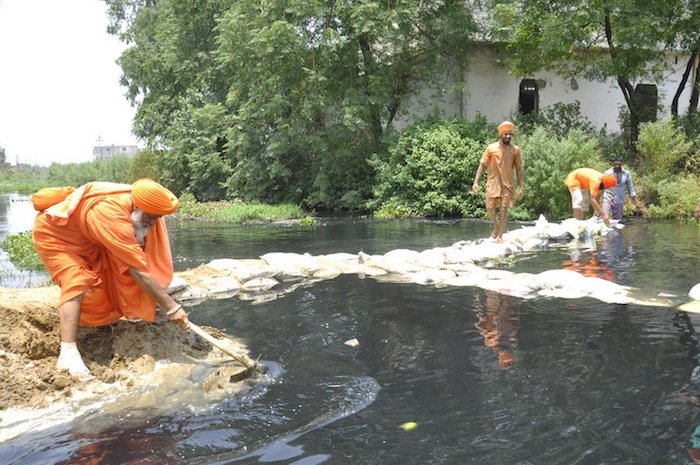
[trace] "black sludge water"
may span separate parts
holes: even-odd
[[[239,397],[213,403],[205,409],[188,408],[144,420],[98,412],[75,421],[68,429],[0,443],[0,462],[16,464],[52,463],[79,464],[322,464],[687,464],[691,437],[700,420],[700,376],[691,376],[698,363],[698,339],[695,330],[696,317],[666,308],[606,304],[594,299],[520,299],[473,288],[456,288],[387,283],[347,275],[298,289],[278,299],[256,305],[236,299],[208,301],[189,309],[194,323],[218,327],[245,340],[253,356],[260,355],[273,376]],[[186,269],[216,258],[254,258],[268,252],[325,253],[361,251],[382,254],[399,247],[421,250],[488,235],[488,223],[476,221],[376,221],[330,218],[313,227],[283,226],[170,225],[177,269]],[[556,246],[520,258],[508,269],[531,272],[567,268],[652,292],[684,294],[700,280],[700,228],[693,223],[631,221],[624,230],[580,247]],[[417,426],[408,432],[400,426],[413,421]],[[355,337],[358,347],[344,344]]]

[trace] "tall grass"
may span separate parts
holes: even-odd
[[[266,222],[295,219],[302,219],[307,218],[308,214],[298,206],[291,204],[281,204],[271,205],[260,203],[243,203],[222,201],[208,202],[197,202],[190,196],[186,194],[181,197],[181,204],[177,215],[186,218],[204,219],[218,222],[237,223],[253,222],[257,221]]]

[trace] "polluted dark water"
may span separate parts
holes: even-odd
[[[336,464],[687,464],[695,430],[700,423],[700,374],[693,372],[698,365],[698,317],[666,308],[608,304],[592,299],[519,299],[475,288],[386,283],[353,275],[345,275],[301,288],[272,301],[257,304],[237,299],[213,300],[188,308],[192,320],[240,337],[273,373],[270,380],[241,394],[195,409],[185,404],[177,411],[149,416],[93,412],[60,429],[0,442],[0,464],[250,464],[269,463],[293,465]],[[326,254],[338,252],[380,254],[399,248],[422,250],[486,236],[490,225],[481,221],[380,221],[352,218],[326,218],[314,226],[284,225],[236,226],[202,223],[170,223],[171,241],[178,271],[218,258],[256,258],[268,252]],[[685,294],[700,281],[700,226],[691,223],[630,220],[625,228],[591,243],[557,244],[499,266],[522,273],[567,268],[653,293]],[[353,338],[360,343],[355,347],[344,344]],[[401,428],[410,421],[415,428]]]

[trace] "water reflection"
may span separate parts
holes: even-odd
[[[477,293],[474,295],[473,308],[477,311],[478,320],[476,327],[484,340],[484,344],[497,354],[499,367],[505,370],[511,368],[514,362],[514,352],[518,344],[519,308],[511,298],[492,291],[485,291],[482,304],[482,295]]]
[[[612,268],[599,258],[599,254],[595,251],[587,253],[583,253],[578,251],[570,253],[570,259],[563,261],[562,266],[563,269],[575,271],[585,276],[601,278],[609,281],[616,282],[616,278],[615,273]]]
[[[693,432],[691,436],[690,442],[690,446],[688,450],[689,457],[691,458],[693,464],[700,465],[700,425],[698,425]]]
[[[599,278],[618,283],[616,272],[627,268],[633,265],[633,260],[625,257],[624,242],[623,235],[618,231],[614,231],[604,237],[596,239],[588,238],[585,242],[578,244],[573,244],[569,247],[567,259],[563,260],[562,265],[563,269],[575,271],[585,276]],[[629,257],[633,257],[633,250],[630,245]]]
[[[86,432],[74,436],[69,443],[78,442],[82,444],[77,451],[67,452],[64,459],[53,463],[57,465],[82,465],[131,464],[164,463],[175,465],[184,463],[176,450],[178,431],[170,431],[162,436],[144,435],[140,428],[133,430],[126,428],[117,435],[106,437],[104,433]],[[143,451],[149,449],[163,451],[159,454],[159,458],[155,463],[143,459]],[[60,442],[51,453],[54,454],[62,448]]]

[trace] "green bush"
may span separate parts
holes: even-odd
[[[521,136],[519,142],[523,155],[523,165],[525,185],[524,199],[518,203],[518,207],[526,212],[531,219],[543,213],[549,220],[571,217],[570,196],[563,182],[567,174],[580,167],[589,167],[603,171],[608,166],[601,156],[596,140],[578,129],[571,130],[566,136],[561,137],[551,130],[539,127],[530,135]]]
[[[183,217],[204,219],[221,222],[238,223],[253,221],[272,221],[294,219],[303,219],[306,225],[312,222],[301,208],[292,204],[284,204],[270,205],[259,203],[251,203],[220,201],[208,202],[197,202],[191,193],[186,193],[179,197],[180,207],[177,213]]]
[[[41,270],[45,269],[44,265],[37,253],[32,240],[32,231],[27,231],[21,233],[10,235],[4,238],[0,243],[0,247],[7,252],[10,260],[17,268],[27,270]]]
[[[312,188],[306,198],[303,199],[303,204],[311,208],[321,207],[338,210],[360,211],[366,208],[367,199],[371,197],[372,187],[372,174],[371,167],[364,158],[358,157],[357,143],[348,142],[327,152],[319,153],[315,158],[313,170],[317,173],[311,185]],[[366,149],[359,152],[370,151]]]
[[[488,121],[483,115],[477,114],[473,122],[462,118],[454,118],[446,120],[444,124],[446,124],[464,138],[473,140],[485,146],[490,143],[497,141],[498,136],[497,129],[497,125]]]
[[[687,158],[693,145],[682,131],[678,129],[673,121],[669,119],[665,119],[655,122],[641,123],[637,146],[641,159],[640,170],[643,175],[659,180],[666,178],[673,173],[677,171],[681,161]]]
[[[429,123],[412,127],[404,131],[395,144],[390,148],[386,160],[375,155],[370,161],[377,174],[377,181],[374,192],[374,198],[369,207],[376,210],[378,216],[426,216],[437,217],[472,216],[478,212],[482,199],[470,194],[470,187],[481,155],[485,147],[483,141],[477,141],[467,136],[470,127],[455,120],[450,121]],[[485,137],[485,133],[477,137]],[[474,128],[479,132],[480,128]]]
[[[530,134],[538,128],[543,128],[550,132],[554,133],[560,137],[566,136],[572,130],[576,129],[590,135],[596,134],[596,130],[592,123],[581,113],[580,102],[577,101],[569,104],[559,102],[527,115],[517,115],[514,120],[518,120],[518,132],[521,134]]]
[[[483,196],[472,196],[469,191],[481,156],[487,143],[496,141],[495,126],[479,121],[472,123],[452,120],[440,122],[425,123],[406,130],[390,149],[388,159],[383,160],[375,156],[372,161],[378,174],[373,205],[376,217],[432,216],[484,216]],[[609,166],[602,157],[595,137],[580,129],[573,128],[562,137],[556,130],[538,127],[531,134],[517,135],[513,142],[522,149],[525,184],[525,198],[509,211],[510,218],[521,220],[533,219],[542,213],[552,220],[571,216],[570,197],[562,179],[571,171],[581,167],[590,167],[602,171]]]
[[[648,197],[647,216],[651,218],[691,218],[700,196],[700,177],[690,174],[682,174],[663,179],[659,179],[648,177],[642,178],[639,183],[649,192]]]
[[[700,114],[693,112],[695,113],[690,113],[679,119],[679,127],[685,133],[689,140],[693,143],[693,147],[686,158],[681,161],[681,166],[680,168],[688,173],[700,176]]]

